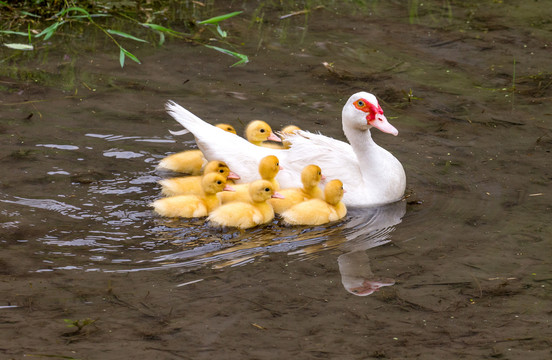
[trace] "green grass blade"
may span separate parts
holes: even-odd
[[[231,17],[238,15],[242,13],[242,11],[238,11],[230,13],[227,14],[214,17],[201,21],[198,22],[198,24],[216,24]]]
[[[8,30],[0,30],[0,33],[8,34],[13,35],[27,36],[28,35],[27,33],[14,31]]]
[[[145,42],[147,43],[148,41],[136,37],[127,33],[115,30],[109,29],[105,30],[109,33],[113,35],[117,35],[125,38],[141,42]]]
[[[21,14],[37,18],[41,18],[41,16],[33,14],[29,12],[25,11],[20,11]]]
[[[220,52],[237,58],[240,59],[240,60],[232,65],[230,66],[233,67],[239,65],[245,64],[245,63],[249,62],[247,55],[242,54],[235,52],[222,48],[215,46],[207,45],[203,45],[205,46]]]
[[[27,50],[25,51],[34,50],[33,45],[28,44],[14,43],[4,43],[3,45],[9,48],[19,50]]]
[[[71,11],[75,11],[83,13],[86,17],[90,17],[90,15],[88,11],[82,8],[78,7],[71,7],[69,8],[63,9],[63,10],[59,12],[54,16],[59,17],[63,16],[66,14]]]

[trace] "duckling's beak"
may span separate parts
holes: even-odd
[[[275,193],[270,197],[273,198],[284,199],[284,196],[281,194],[277,192],[273,192]]]
[[[281,142],[281,139],[273,133],[272,133],[268,136],[267,140],[269,140],[277,142]]]
[[[230,170],[228,177],[226,178],[233,180],[239,180],[240,178],[240,176],[235,173],[231,171]]]
[[[226,191],[235,192],[235,189],[230,186],[226,185],[223,189],[223,191]]]

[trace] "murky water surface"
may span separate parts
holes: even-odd
[[[542,2],[493,3],[370,3],[360,10],[325,8],[279,20],[291,10],[245,4],[245,15],[226,24],[252,62],[230,69],[231,57],[174,40],[157,49],[144,46],[133,48],[143,64],[128,63],[122,71],[112,47],[84,54],[57,43],[42,57],[23,55],[4,61],[0,86],[0,151],[2,171],[0,194],[1,354],[15,360],[29,355],[85,359],[276,358],[465,358],[542,359],[551,357],[551,160],[552,76],[550,70],[551,9]],[[346,99],[359,89],[376,93],[389,120],[400,130],[397,138],[373,130],[375,141],[392,152],[404,164],[408,180],[406,200],[379,208],[350,210],[344,221],[316,227],[286,227],[276,218],[271,224],[245,231],[211,228],[203,219],[177,220],[157,217],[147,204],[160,196],[157,180],[172,175],[155,169],[159,160],[170,153],[196,147],[191,136],[174,137],[167,130],[179,130],[178,124],[163,111],[166,100],[173,99],[209,122],[232,123],[241,133],[248,120],[262,118],[278,129],[290,123],[343,140],[340,113]],[[66,322],[93,320],[79,331]],[[248,20],[261,11],[264,22]],[[2,58],[13,54],[4,48]]]

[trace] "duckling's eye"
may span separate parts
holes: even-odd
[[[219,172],[220,173],[224,173],[224,169],[220,169]]]
[[[218,186],[219,185],[222,184],[222,181],[218,180],[220,181],[217,181]]]
[[[260,129],[260,132],[263,133],[265,132],[265,129]]]
[[[268,192],[271,190],[268,188],[263,189],[267,192]]]
[[[321,172],[318,172],[318,175],[321,175]]]

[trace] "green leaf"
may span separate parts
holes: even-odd
[[[217,24],[217,31],[222,38],[226,38],[227,36],[227,32],[221,29],[219,24]]]
[[[131,59],[139,64],[141,64],[141,63],[137,57],[125,49],[121,47],[120,48],[120,61],[121,67],[124,67],[125,56],[127,56]]]
[[[163,45],[165,41],[165,36],[163,32],[157,32],[157,33],[159,36],[159,46]]]
[[[45,29],[40,33],[35,36],[36,37],[40,37],[44,35],[45,35],[44,40],[46,40],[48,39],[54,34],[58,27],[65,23],[65,21],[60,21],[62,22],[57,22],[51,25]]]
[[[125,54],[122,47],[120,47],[120,55],[119,59],[121,67],[122,69],[124,66],[125,58]]]
[[[205,46],[228,55],[239,58],[240,60],[232,65],[230,66],[232,67],[243,64],[249,62],[247,55],[242,54],[218,47],[209,45],[203,45]]]
[[[4,43],[3,45],[9,48],[19,50],[32,50],[34,49],[33,45],[28,44],[14,43]]]
[[[206,20],[200,21],[199,20],[198,24],[217,24],[221,21],[225,20],[231,17],[241,14],[244,11],[238,11],[230,13],[223,15],[219,15],[221,16],[213,17]]]
[[[71,327],[77,326],[75,324],[75,323],[76,322],[70,319],[64,319],[62,320],[69,325],[66,326]]]
[[[24,36],[27,36],[28,34],[24,32],[20,32],[8,30],[0,30],[0,33],[9,34]]]
[[[109,29],[106,30],[106,31],[111,34],[120,36],[126,38],[141,42],[145,42],[147,43],[148,41],[141,39],[126,33],[120,31]]]
[[[63,10],[59,12],[54,16],[59,17],[60,17],[71,11],[76,11],[85,14],[85,16],[90,17],[90,16],[89,12],[82,8],[78,7],[72,7],[64,9]]]
[[[155,24],[151,23],[141,23],[142,26],[148,27],[154,30],[172,35],[184,35],[184,34],[174,30]]]

